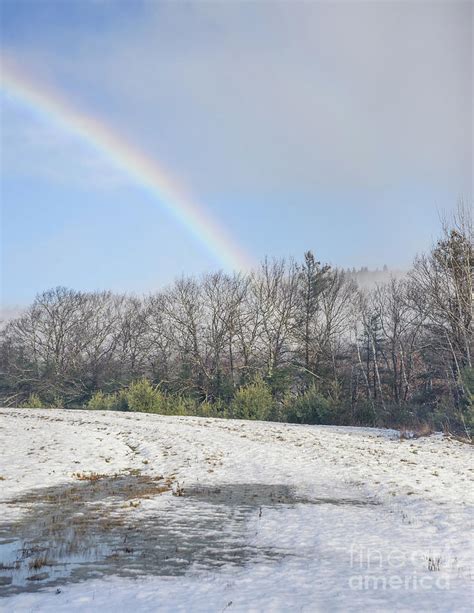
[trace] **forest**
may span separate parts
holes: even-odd
[[[299,423],[442,429],[470,437],[474,427],[474,371],[472,365],[473,245],[472,211],[461,203],[454,214],[443,221],[440,236],[429,252],[416,257],[408,274],[368,288],[358,284],[352,275],[321,262],[308,250],[301,261],[265,259],[256,271],[230,274],[221,271],[199,277],[181,277],[164,290],[142,297],[105,291],[87,292],[59,287],[43,292],[16,318],[4,323],[0,335],[0,402],[2,406],[85,408],[281,421]]]

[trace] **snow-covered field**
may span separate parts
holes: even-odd
[[[324,427],[109,412],[17,409],[1,409],[0,414],[0,560],[5,568],[0,568],[0,610],[9,611],[337,611],[472,611],[472,447],[439,435],[401,441],[397,432],[357,428]],[[54,578],[54,565],[44,560],[44,567],[36,569],[25,543],[44,530],[55,546],[45,556],[60,554],[63,572]],[[88,520],[89,511],[101,527],[105,545],[92,552],[91,538],[100,540]],[[80,547],[67,547],[71,529],[81,519]],[[22,570],[10,570],[22,546]],[[80,570],[83,564],[94,571],[85,574]],[[123,546],[112,549],[119,535]],[[94,566],[102,555],[107,562]]]

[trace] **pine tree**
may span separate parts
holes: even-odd
[[[330,269],[329,265],[321,266],[321,262],[317,261],[311,251],[307,251],[304,255],[304,264],[300,267],[299,274],[299,282],[300,324],[302,332],[302,337],[304,357],[304,366],[307,371],[311,370],[313,365],[312,363],[313,359],[312,350],[314,350],[313,343],[313,324],[319,308],[319,298],[321,293],[326,285],[328,276]]]

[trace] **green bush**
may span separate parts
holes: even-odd
[[[273,403],[272,395],[269,387],[261,377],[257,377],[254,381],[238,389],[235,394],[230,405],[229,417],[239,419],[267,420],[271,414]]]
[[[158,388],[153,386],[147,379],[142,379],[131,383],[129,387],[114,393],[106,394],[101,391],[97,391],[91,398],[87,404],[87,408],[94,410],[107,410],[128,411],[158,413],[167,413],[167,404],[165,396]]]
[[[332,424],[337,422],[337,415],[334,404],[331,400],[323,396],[319,390],[313,384],[306,392],[290,401],[286,400],[287,405],[286,410],[286,420],[292,423],[317,424]]]
[[[165,403],[164,412],[169,415],[196,415],[196,402],[192,398],[184,397],[176,395],[169,395],[165,397]]]
[[[87,404],[87,409],[98,410],[117,410],[116,405],[118,394],[106,394],[101,391],[97,391],[90,399]]]
[[[196,408],[196,415],[204,417],[219,418],[225,417],[226,411],[225,406],[221,400],[217,400],[211,403],[206,401],[199,404]]]
[[[284,397],[286,393],[290,390],[292,386],[292,382],[294,375],[293,371],[289,368],[282,368],[280,367],[272,372],[272,374],[265,379],[269,387],[274,398],[280,398]]]
[[[93,410],[104,410],[127,411],[129,410],[128,401],[128,390],[124,389],[114,393],[106,394],[101,391],[96,392],[89,401],[86,407]]]
[[[87,407],[94,410],[114,410],[155,413],[171,415],[182,415],[212,417],[224,417],[224,406],[219,400],[213,403],[207,402],[198,403],[196,399],[186,396],[168,394],[166,395],[157,387],[152,385],[147,379],[142,379],[132,383],[128,388],[115,393],[107,394],[100,391],[96,392],[88,402]]]
[[[39,396],[35,393],[31,393],[25,402],[21,404],[22,409],[23,408],[46,408],[46,406],[42,401]]]
[[[378,423],[377,410],[370,401],[364,400],[358,403],[354,409],[353,418],[348,421],[352,425],[370,426],[373,427],[377,425],[383,425]]]
[[[167,413],[166,399],[163,393],[158,388],[153,386],[147,379],[142,379],[131,383],[127,391],[126,396],[128,410],[140,412],[159,413]]]
[[[61,408],[61,409],[65,407],[65,402],[63,398],[59,395],[55,394],[52,400],[46,404],[48,407],[57,408]]]

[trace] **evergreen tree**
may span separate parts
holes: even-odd
[[[304,262],[299,271],[299,324],[302,335],[303,354],[304,366],[307,371],[311,371],[314,366],[314,355],[315,351],[314,342],[314,326],[319,307],[319,298],[322,291],[324,290],[330,269],[329,265],[321,266],[321,262],[317,261],[311,251],[307,251],[304,255]]]

